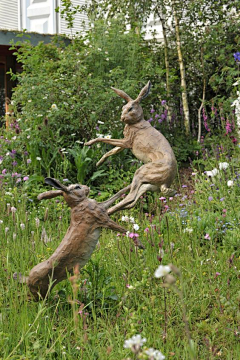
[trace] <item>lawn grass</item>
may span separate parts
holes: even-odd
[[[239,337],[239,303],[240,299],[239,282],[239,239],[240,191],[238,153],[225,171],[221,170],[215,178],[207,178],[198,168],[190,170],[190,178],[182,178],[176,197],[164,200],[159,194],[144,196],[134,210],[116,213],[114,218],[132,233],[137,233],[145,249],[140,249],[130,237],[119,235],[109,230],[102,230],[100,241],[89,263],[69,280],[59,283],[52,291],[48,298],[37,303],[31,300],[27,286],[19,283],[12,277],[15,272],[27,275],[33,266],[50,256],[65,234],[69,221],[69,210],[62,201],[50,200],[40,203],[26,195],[21,187],[2,190],[0,194],[1,275],[0,296],[0,359],[126,359],[149,358],[143,351],[149,348],[159,349],[169,359],[210,359],[237,360],[240,354]],[[169,284],[166,277],[156,278],[153,274],[160,264],[164,265],[173,264],[181,273],[171,272],[175,283]],[[139,333],[146,341],[138,355],[123,347],[124,341]],[[205,164],[205,170],[210,170],[219,164],[210,162]],[[134,222],[121,220],[125,215],[134,217]],[[233,180],[233,186],[227,186],[227,180]],[[137,231],[132,228],[134,223],[140,227]]]

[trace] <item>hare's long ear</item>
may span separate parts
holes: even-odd
[[[52,190],[50,191],[49,191],[39,194],[37,198],[40,202],[42,200],[54,198],[58,196],[62,196],[63,195],[63,191],[59,190]]]
[[[138,102],[142,102],[140,101],[147,97],[150,91],[151,87],[151,83],[149,80],[148,83],[143,87],[138,96],[136,100]]]
[[[67,187],[63,185],[57,180],[53,178],[45,178],[45,183],[55,188],[64,192],[68,192],[68,191]]]
[[[118,96],[122,97],[124,99],[128,102],[133,100],[132,98],[123,91],[115,88],[113,87],[111,87],[112,90],[116,92]]]

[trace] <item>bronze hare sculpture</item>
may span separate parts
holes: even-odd
[[[107,201],[100,203],[88,198],[89,190],[88,186],[76,184],[66,187],[57,180],[52,178],[46,178],[45,182],[58,190],[47,191],[38,196],[38,200],[49,199],[59,196],[63,196],[65,200],[71,209],[71,222],[66,234],[58,247],[48,260],[42,262],[35,266],[30,272],[29,276],[25,279],[33,296],[37,300],[41,297],[45,297],[50,290],[49,285],[54,286],[61,281],[67,278],[67,273],[73,273],[73,269],[77,265],[81,268],[85,265],[90,258],[98,241],[100,234],[100,228],[107,228],[124,233],[127,231],[108,217],[107,211],[108,207],[125,192],[127,188],[123,189]]]
[[[101,164],[107,157],[117,153],[126,148],[130,148],[135,156],[144,163],[135,173],[131,185],[130,192],[124,199],[108,210],[108,215],[122,209],[129,209],[133,207],[140,196],[149,190],[154,191],[159,190],[165,195],[171,196],[175,192],[170,187],[176,175],[177,165],[174,153],[169,143],[163,135],[157,130],[151,126],[149,122],[144,120],[142,108],[140,104],[141,100],[145,98],[150,92],[151,85],[150,80],[144,88],[140,92],[137,98],[134,100],[128,95],[124,91],[112,88],[118,95],[128,102],[122,109],[121,119],[125,124],[123,139],[117,139],[95,138],[84,145],[91,145],[97,142],[104,142],[116,147],[104,155],[97,164]]]

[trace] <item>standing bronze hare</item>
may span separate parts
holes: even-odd
[[[102,142],[116,146],[116,147],[104,155],[97,164],[101,164],[107,157],[117,153],[126,148],[130,148],[135,156],[144,163],[135,173],[131,185],[130,192],[124,199],[108,210],[108,215],[122,209],[129,209],[133,207],[140,196],[149,190],[154,191],[160,190],[165,195],[171,196],[175,192],[170,187],[176,175],[177,165],[174,153],[169,143],[163,135],[157,130],[151,126],[149,122],[144,120],[143,114],[143,110],[140,104],[141,100],[145,98],[150,92],[151,85],[150,80],[144,88],[140,92],[137,98],[134,100],[128,95],[124,91],[112,88],[118,95],[128,102],[122,109],[121,119],[125,124],[123,139],[117,139],[95,138],[84,145],[91,145],[97,142]]]
[[[77,184],[66,187],[57,180],[52,178],[46,178],[45,182],[58,190],[47,191],[38,196],[38,200],[49,199],[62,195],[71,209],[71,222],[66,234],[58,247],[48,260],[42,262],[35,266],[30,272],[29,276],[24,280],[28,283],[29,288],[35,299],[44,298],[50,290],[49,286],[51,283],[51,288],[61,281],[67,278],[68,273],[73,273],[73,269],[77,265],[81,268],[85,265],[90,258],[98,241],[100,234],[100,228],[107,228],[126,234],[126,230],[109,218],[107,211],[108,207],[125,192],[127,188],[123,189],[107,201],[99,203],[92,199],[88,199],[89,189],[87,186]]]

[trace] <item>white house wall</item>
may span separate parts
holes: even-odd
[[[0,0],[0,29],[17,30],[18,30],[18,0]]]
[[[67,22],[60,17],[60,13],[56,13],[55,9],[60,5],[60,12],[63,8],[60,0],[0,0],[0,29],[13,30],[22,30],[26,29],[27,32],[36,32],[42,34],[55,34],[57,33],[69,35],[73,35],[77,33],[83,33],[84,29],[83,23],[87,24],[88,20],[86,15],[79,13],[75,14],[74,26],[72,30],[67,27]],[[73,6],[84,6],[85,0],[72,0]]]
[[[84,22],[87,26],[88,22],[88,20],[87,15],[77,12],[74,16],[75,17],[74,22],[73,28],[71,31],[71,29],[67,27],[67,23],[64,18],[63,20],[61,17],[60,24],[60,32],[61,34],[74,35],[77,33],[84,33]],[[86,1],[84,0],[72,0],[72,5],[75,6],[79,5],[80,6],[84,5]],[[63,8],[62,4],[61,3],[60,6],[60,12]]]
[[[57,19],[58,15],[55,11],[56,5],[56,0],[20,0],[21,8],[21,14],[22,16],[21,21],[21,25],[22,29],[26,29],[30,32],[36,32],[44,34],[53,34],[57,32]]]

